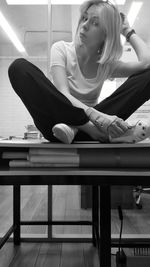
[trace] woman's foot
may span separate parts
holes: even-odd
[[[69,126],[65,124],[61,123],[57,124],[52,128],[53,135],[59,140],[63,143],[68,144],[72,143],[72,141],[73,141],[76,134],[78,130],[79,129],[74,128],[76,127]]]
[[[150,126],[145,122],[139,121],[134,125],[133,125],[131,129],[128,129],[122,136],[115,138],[111,138],[110,136],[109,141],[112,143],[136,143],[142,141],[147,138],[150,137]]]
[[[89,120],[86,124],[79,126],[77,126],[78,129],[84,132],[90,136],[94,141],[98,141],[102,143],[110,142],[109,141],[109,139],[107,135],[101,131],[90,121]]]
[[[99,130],[93,123],[89,122],[82,126],[78,126],[77,128],[63,124],[56,124],[52,129],[53,135],[59,140],[63,143],[68,144],[72,143],[76,134],[78,130],[78,129],[83,131],[90,135],[94,141],[95,140],[102,142],[103,143],[109,142],[112,143],[136,143],[142,141],[147,138],[150,137],[150,126],[145,122],[138,121],[138,122],[125,132],[122,136],[114,138],[110,137],[109,136],[109,140],[103,132],[102,134]]]
[[[94,140],[99,141],[103,143],[109,142],[109,139],[105,137],[107,136],[103,134],[105,133],[101,133],[97,127],[91,122],[89,120],[89,122],[81,126],[77,126],[77,128],[60,123],[61,124],[56,124],[52,129],[53,135],[59,140],[63,143],[68,144],[72,143],[72,141],[74,140],[76,133],[77,135],[78,130],[80,130],[86,133]]]

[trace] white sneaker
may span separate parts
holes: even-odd
[[[142,141],[147,138],[150,137],[150,126],[148,122],[145,122],[139,121],[134,125],[133,125],[131,129],[127,130],[127,132],[121,136],[116,138],[112,138],[110,137],[109,141],[112,143],[136,143]]]
[[[67,124],[60,123],[58,124],[56,124],[52,129],[53,135],[59,140],[63,143],[68,144],[72,143],[73,140],[75,136],[78,131],[78,129],[74,127],[66,125]]]

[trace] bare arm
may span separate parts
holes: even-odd
[[[146,43],[136,34],[133,34],[130,38],[130,43],[133,48],[135,51],[139,62],[143,62],[145,65],[145,67],[150,67],[150,49]]]
[[[129,40],[129,41],[135,52],[137,56],[138,61],[136,62],[126,62],[118,61],[117,66],[112,75],[112,77],[127,77],[133,74],[147,69],[150,68],[150,49],[146,43],[136,34],[132,34]],[[122,34],[126,37],[129,31],[130,33],[131,29],[127,20],[125,16],[125,18],[122,27]]]

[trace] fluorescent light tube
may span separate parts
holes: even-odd
[[[48,0],[6,0],[7,4],[12,5],[44,5],[48,4]],[[51,4],[58,5],[62,5],[67,4],[65,5],[69,4],[67,5],[74,4],[80,4],[85,0],[51,0]]]
[[[137,16],[143,4],[143,2],[134,2],[136,1],[132,2],[129,12],[127,16],[130,26],[132,27]]]
[[[110,0],[111,3],[119,5],[124,5],[126,1],[127,0]]]
[[[124,5],[126,1],[127,0],[116,0],[116,3],[119,5]]]
[[[25,48],[23,46],[19,40],[17,36],[9,24],[4,16],[0,10],[0,25],[9,38],[17,49],[17,50],[25,55],[27,55],[26,52]]]
[[[43,5],[48,4],[48,0],[6,0],[7,4],[12,5]],[[51,3],[55,5],[65,5],[63,4],[70,5],[79,5],[85,0],[51,0]],[[116,0],[115,2],[119,5],[124,5],[126,0]]]
[[[48,0],[6,0],[7,4],[10,5],[43,5],[48,4]]]

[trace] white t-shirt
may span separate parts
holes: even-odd
[[[103,84],[106,79],[110,78],[112,72],[114,68],[114,64],[105,64],[103,65],[99,64],[96,77],[91,79],[88,79],[84,77],[81,71],[79,66],[77,57],[74,43],[72,42],[58,41],[52,45],[51,52],[50,75],[52,66],[61,66],[65,68],[70,90],[71,95],[73,96],[80,101],[88,106],[94,106],[98,104],[98,100]],[[51,81],[53,82],[52,78],[52,74],[51,77]]]

